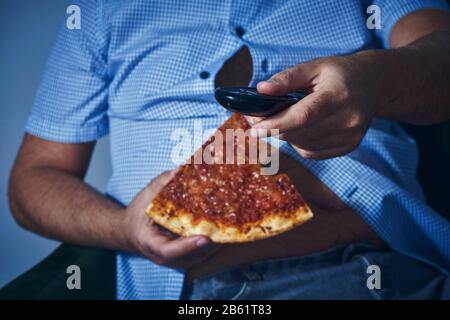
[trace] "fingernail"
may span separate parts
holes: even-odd
[[[199,247],[201,247],[207,244],[210,241],[206,238],[199,238],[196,242],[196,246]]]
[[[255,138],[258,137],[258,130],[254,128],[251,128],[250,131],[250,136]]]
[[[249,124],[252,125],[254,124],[254,119],[252,117],[246,116],[245,117],[246,119]]]
[[[250,135],[255,138],[259,138],[258,137],[262,138],[267,137],[268,133],[268,130],[266,128],[254,127],[250,129]],[[255,126],[257,126],[256,124]]]
[[[276,80],[274,79],[270,79],[266,81],[267,83],[274,84],[278,84],[280,83]]]

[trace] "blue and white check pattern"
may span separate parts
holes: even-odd
[[[125,205],[156,175],[175,166],[170,160],[170,153],[176,142],[169,137],[175,128],[185,128],[192,132],[195,122],[201,121],[205,130],[217,127],[230,115],[213,100],[214,77],[224,61],[245,44],[249,47],[253,60],[252,85],[292,65],[323,56],[351,53],[363,49],[387,46],[390,30],[402,16],[422,8],[448,9],[444,1],[432,0],[373,1],[381,8],[382,30],[367,30],[365,12],[371,1],[282,0],[278,1],[241,1],[237,0],[211,1],[90,1],[77,2],[81,9],[81,30],[70,30],[63,26],[53,50],[26,126],[27,133],[46,139],[66,143],[78,143],[95,140],[110,133],[113,173],[107,188],[108,195]],[[284,142],[281,148],[295,157],[312,171],[344,201],[361,215],[385,241],[398,251],[428,262],[447,272],[450,265],[450,224],[426,205],[415,177],[417,154],[415,143],[396,123],[375,119],[360,147],[350,155],[324,161],[310,161],[303,159]],[[117,257],[118,299],[178,299],[183,285],[183,272],[152,264],[148,259],[120,252]],[[246,32],[240,37],[235,30],[239,25]],[[193,150],[202,142],[197,141]]]

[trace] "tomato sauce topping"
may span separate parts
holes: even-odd
[[[183,167],[159,195],[159,200],[171,201],[175,206],[173,213],[178,210],[184,209],[193,214],[195,219],[206,219],[229,225],[238,225],[258,221],[267,215],[280,212],[289,213],[295,211],[304,206],[304,202],[287,175],[267,176],[259,174],[259,165],[241,164],[212,165],[202,164],[190,164]]]
[[[193,155],[190,164],[183,165],[181,169],[169,183],[160,193],[155,201],[161,206],[167,201],[173,202],[175,208],[166,213],[175,215],[178,210],[185,210],[193,214],[195,220],[205,219],[228,225],[239,225],[259,221],[266,215],[284,213],[289,214],[306,205],[287,175],[283,174],[274,176],[260,174],[261,167],[257,164],[251,164],[248,160],[249,143],[253,143],[257,140],[250,141],[248,135],[245,139],[238,141],[234,139],[236,143],[232,149],[237,160],[238,150],[244,148],[245,163],[209,164],[204,163],[195,164]],[[251,127],[241,115],[233,114],[231,118],[224,123],[218,130],[224,134],[226,129],[240,129],[247,130]],[[214,152],[215,156],[224,156],[227,148],[219,146]],[[215,139],[211,138],[195,153],[203,151]]]

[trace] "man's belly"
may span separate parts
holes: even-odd
[[[354,243],[362,241],[368,241],[379,246],[383,246],[382,240],[354,213],[350,211],[346,211],[327,216],[317,217],[300,227],[275,237],[245,244],[239,244],[221,245],[215,253],[208,259],[188,270],[186,274],[186,281],[188,282],[196,278],[201,278],[233,267],[258,261],[288,257],[293,256],[301,256],[318,252],[341,245]]]
[[[346,205],[316,177],[294,159],[280,152],[279,168],[281,172],[287,173],[314,213],[313,219],[295,229],[272,238],[243,244],[237,244],[219,245],[217,251],[201,263],[187,270],[186,277],[187,281],[240,265],[263,260],[305,255],[325,250],[336,246],[363,241],[370,241],[376,245],[384,245],[381,240],[359,216],[359,215]],[[247,47],[243,46],[235,55],[225,62],[222,68],[216,76],[215,87],[228,86],[246,86],[252,77],[252,58]]]
[[[316,177],[296,161],[280,152],[280,171],[288,173],[297,188],[311,208],[314,214],[313,219],[290,231],[274,237],[263,240],[241,244],[231,244],[219,245],[216,251],[202,262],[186,271],[186,281],[202,277],[240,265],[257,261],[295,256],[307,255],[341,245],[364,241],[370,241],[373,245],[384,246],[383,242],[360,217],[360,216],[345,204]]]

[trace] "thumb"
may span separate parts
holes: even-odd
[[[151,181],[138,195],[136,198],[138,197],[144,199],[149,200],[153,199],[176,174],[179,170],[181,168],[177,168],[171,171],[166,171],[162,173]]]
[[[258,83],[257,88],[258,92],[262,94],[273,95],[279,95],[277,96],[285,95],[289,93],[294,91],[307,89],[311,87],[313,79],[315,78],[317,74],[315,64],[308,62],[309,63],[300,64],[285,70],[274,75],[267,81],[262,81]]]

